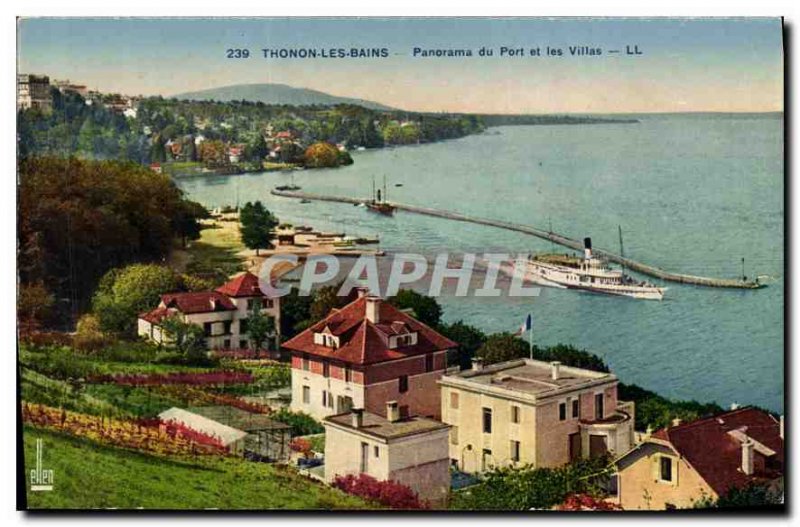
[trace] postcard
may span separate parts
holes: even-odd
[[[784,511],[785,327],[784,26],[778,18],[19,18],[17,61],[17,388],[20,510],[347,511],[555,512]]]

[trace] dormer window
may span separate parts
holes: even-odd
[[[411,332],[391,337],[389,341],[390,348],[400,348],[415,345],[417,342],[417,332]]]
[[[329,348],[336,349],[339,347],[339,337],[332,335],[328,333],[314,333],[314,342],[315,344],[324,346]]]

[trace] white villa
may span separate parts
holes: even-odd
[[[249,272],[245,272],[213,291],[171,293],[162,295],[160,304],[153,310],[140,314],[138,320],[138,334],[160,344],[169,339],[163,334],[161,323],[165,318],[177,315],[186,322],[203,327],[208,349],[221,350],[250,349],[251,345],[247,330],[247,320],[250,313],[259,302],[263,314],[274,319],[277,333],[280,329],[280,307],[279,298],[267,297],[260,289],[257,276]]]

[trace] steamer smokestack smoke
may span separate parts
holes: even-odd
[[[592,244],[591,239],[590,237],[586,237],[585,239],[584,237],[584,244],[585,250],[584,248],[585,258],[587,260],[591,259],[592,253]]]

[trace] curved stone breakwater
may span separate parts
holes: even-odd
[[[392,202],[391,204],[398,210],[406,212],[493,227],[531,235],[560,245],[574,250],[583,251],[583,245],[582,241],[531,226],[491,219],[475,217],[453,212]],[[759,282],[736,279],[713,278],[669,272],[602,249],[594,248],[594,253],[642,274],[668,281],[708,287],[748,289],[756,289],[763,286]],[[272,190],[270,194],[282,197],[355,204],[364,203],[364,199],[291,191],[284,191]]]

